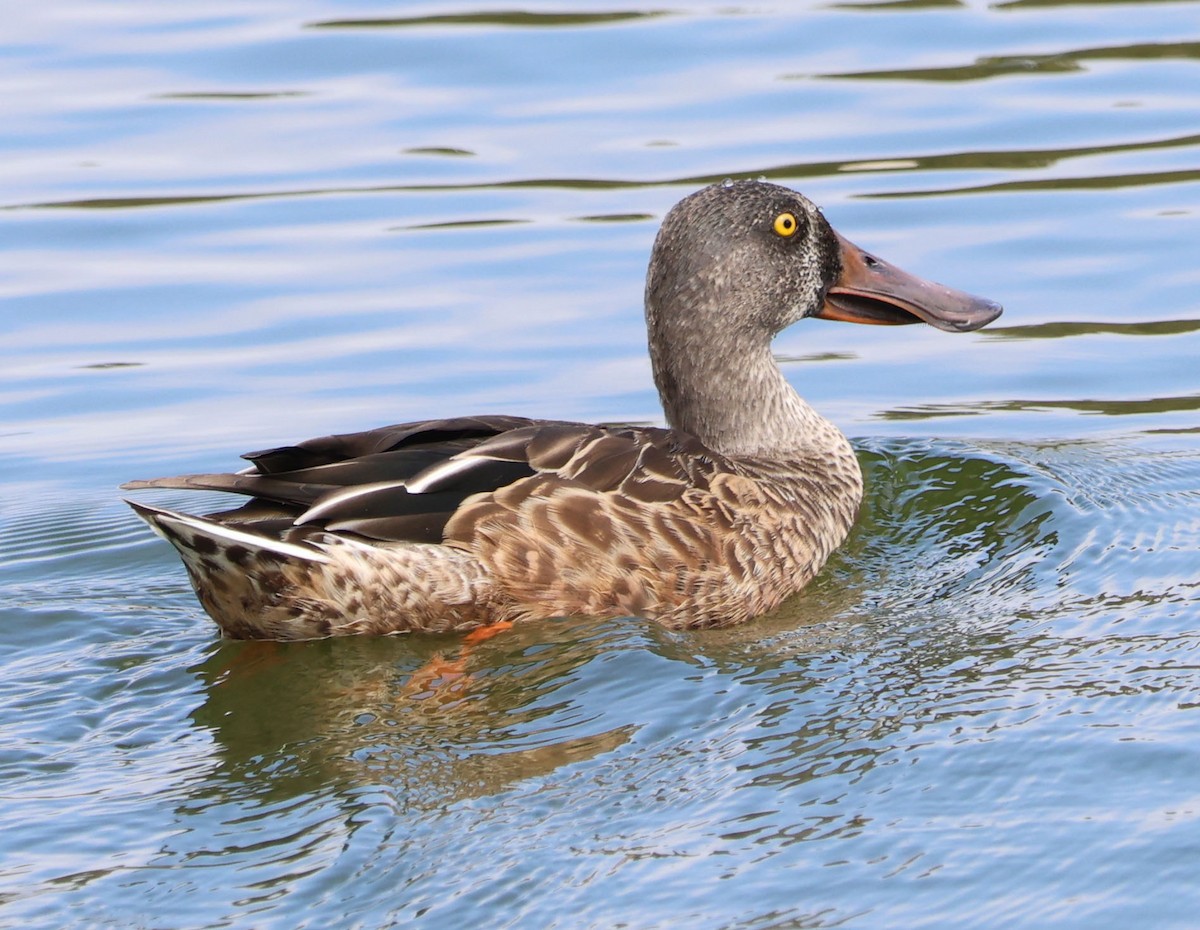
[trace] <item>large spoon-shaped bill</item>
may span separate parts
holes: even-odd
[[[827,293],[824,306],[815,314],[818,318],[868,324],[899,325],[923,322],[948,332],[964,332],[979,329],[996,319],[1003,312],[1000,304],[910,274],[868,253],[838,234],[842,271]]]

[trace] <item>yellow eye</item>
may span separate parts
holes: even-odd
[[[776,217],[773,224],[774,231],[780,236],[788,239],[798,231],[798,223],[795,215],[790,212],[783,212]]]

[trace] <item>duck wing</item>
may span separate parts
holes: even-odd
[[[208,515],[212,520],[282,538],[309,535],[312,530],[351,534],[379,542],[442,542],[446,524],[471,496],[496,492],[536,475],[610,491],[648,461],[646,436],[668,431],[598,426],[495,415],[420,421],[355,433],[339,434],[246,454],[252,467],[237,473],[194,474],[128,482],[124,489],[170,489],[237,493],[253,499],[243,507]],[[653,496],[656,482],[674,476],[658,493],[679,493],[679,469],[667,463],[662,469],[643,469],[643,491]]]

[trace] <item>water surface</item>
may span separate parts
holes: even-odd
[[[8,11],[0,70],[6,129],[0,141],[0,656],[0,924],[17,926],[294,927],[1193,927],[1200,903],[1193,872],[1200,838],[1200,593],[1200,381],[1200,42],[1198,2],[904,2],[633,6],[236,2],[22,4]],[[452,636],[263,645],[218,641],[173,554],[122,505],[115,487],[126,478],[231,467],[240,451],[413,418],[476,412],[661,423],[646,359],[640,304],[646,256],[661,215],[686,192],[721,178],[763,176],[806,191],[844,233],[906,268],[1003,301],[1007,315],[978,334],[804,323],[776,341],[787,377],[857,442],[869,485],[862,521],[818,581],[776,615],[734,630],[673,634],[645,622],[569,619],[521,628],[468,651]]]

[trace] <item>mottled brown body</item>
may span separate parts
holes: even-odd
[[[448,543],[474,555],[487,569],[506,601],[512,619],[566,615],[641,615],[674,627],[716,626],[740,622],[771,609],[810,580],[849,531],[861,496],[861,477],[848,444],[839,461],[821,460],[822,472],[836,478],[816,495],[814,481],[803,477],[817,463],[800,459],[783,462],[734,461],[701,452],[698,442],[671,456],[661,446],[672,434],[649,430],[629,439],[629,456],[637,460],[624,479],[598,487],[571,476],[575,462],[568,462],[560,475],[534,477],[467,503],[447,526]],[[585,444],[578,460],[590,461]]]
[[[346,634],[466,630],[493,622],[571,615],[640,615],[677,628],[736,624],[769,610],[810,581],[851,527],[861,495],[861,479],[853,452],[844,440],[819,458],[808,455],[780,461],[734,460],[709,452],[695,439],[665,430],[534,424],[498,435],[510,458],[523,449],[533,473],[494,492],[469,495],[444,527],[445,544],[367,540],[345,533],[292,531],[283,551],[222,538],[219,527],[253,532],[262,515],[237,511],[201,519],[139,506],[139,511],[181,551],[201,604],[230,638],[294,639]],[[160,479],[154,486],[218,487],[221,476],[190,476],[184,479]],[[420,432],[423,423],[392,428]],[[818,468],[824,477],[819,485],[812,476]]]

